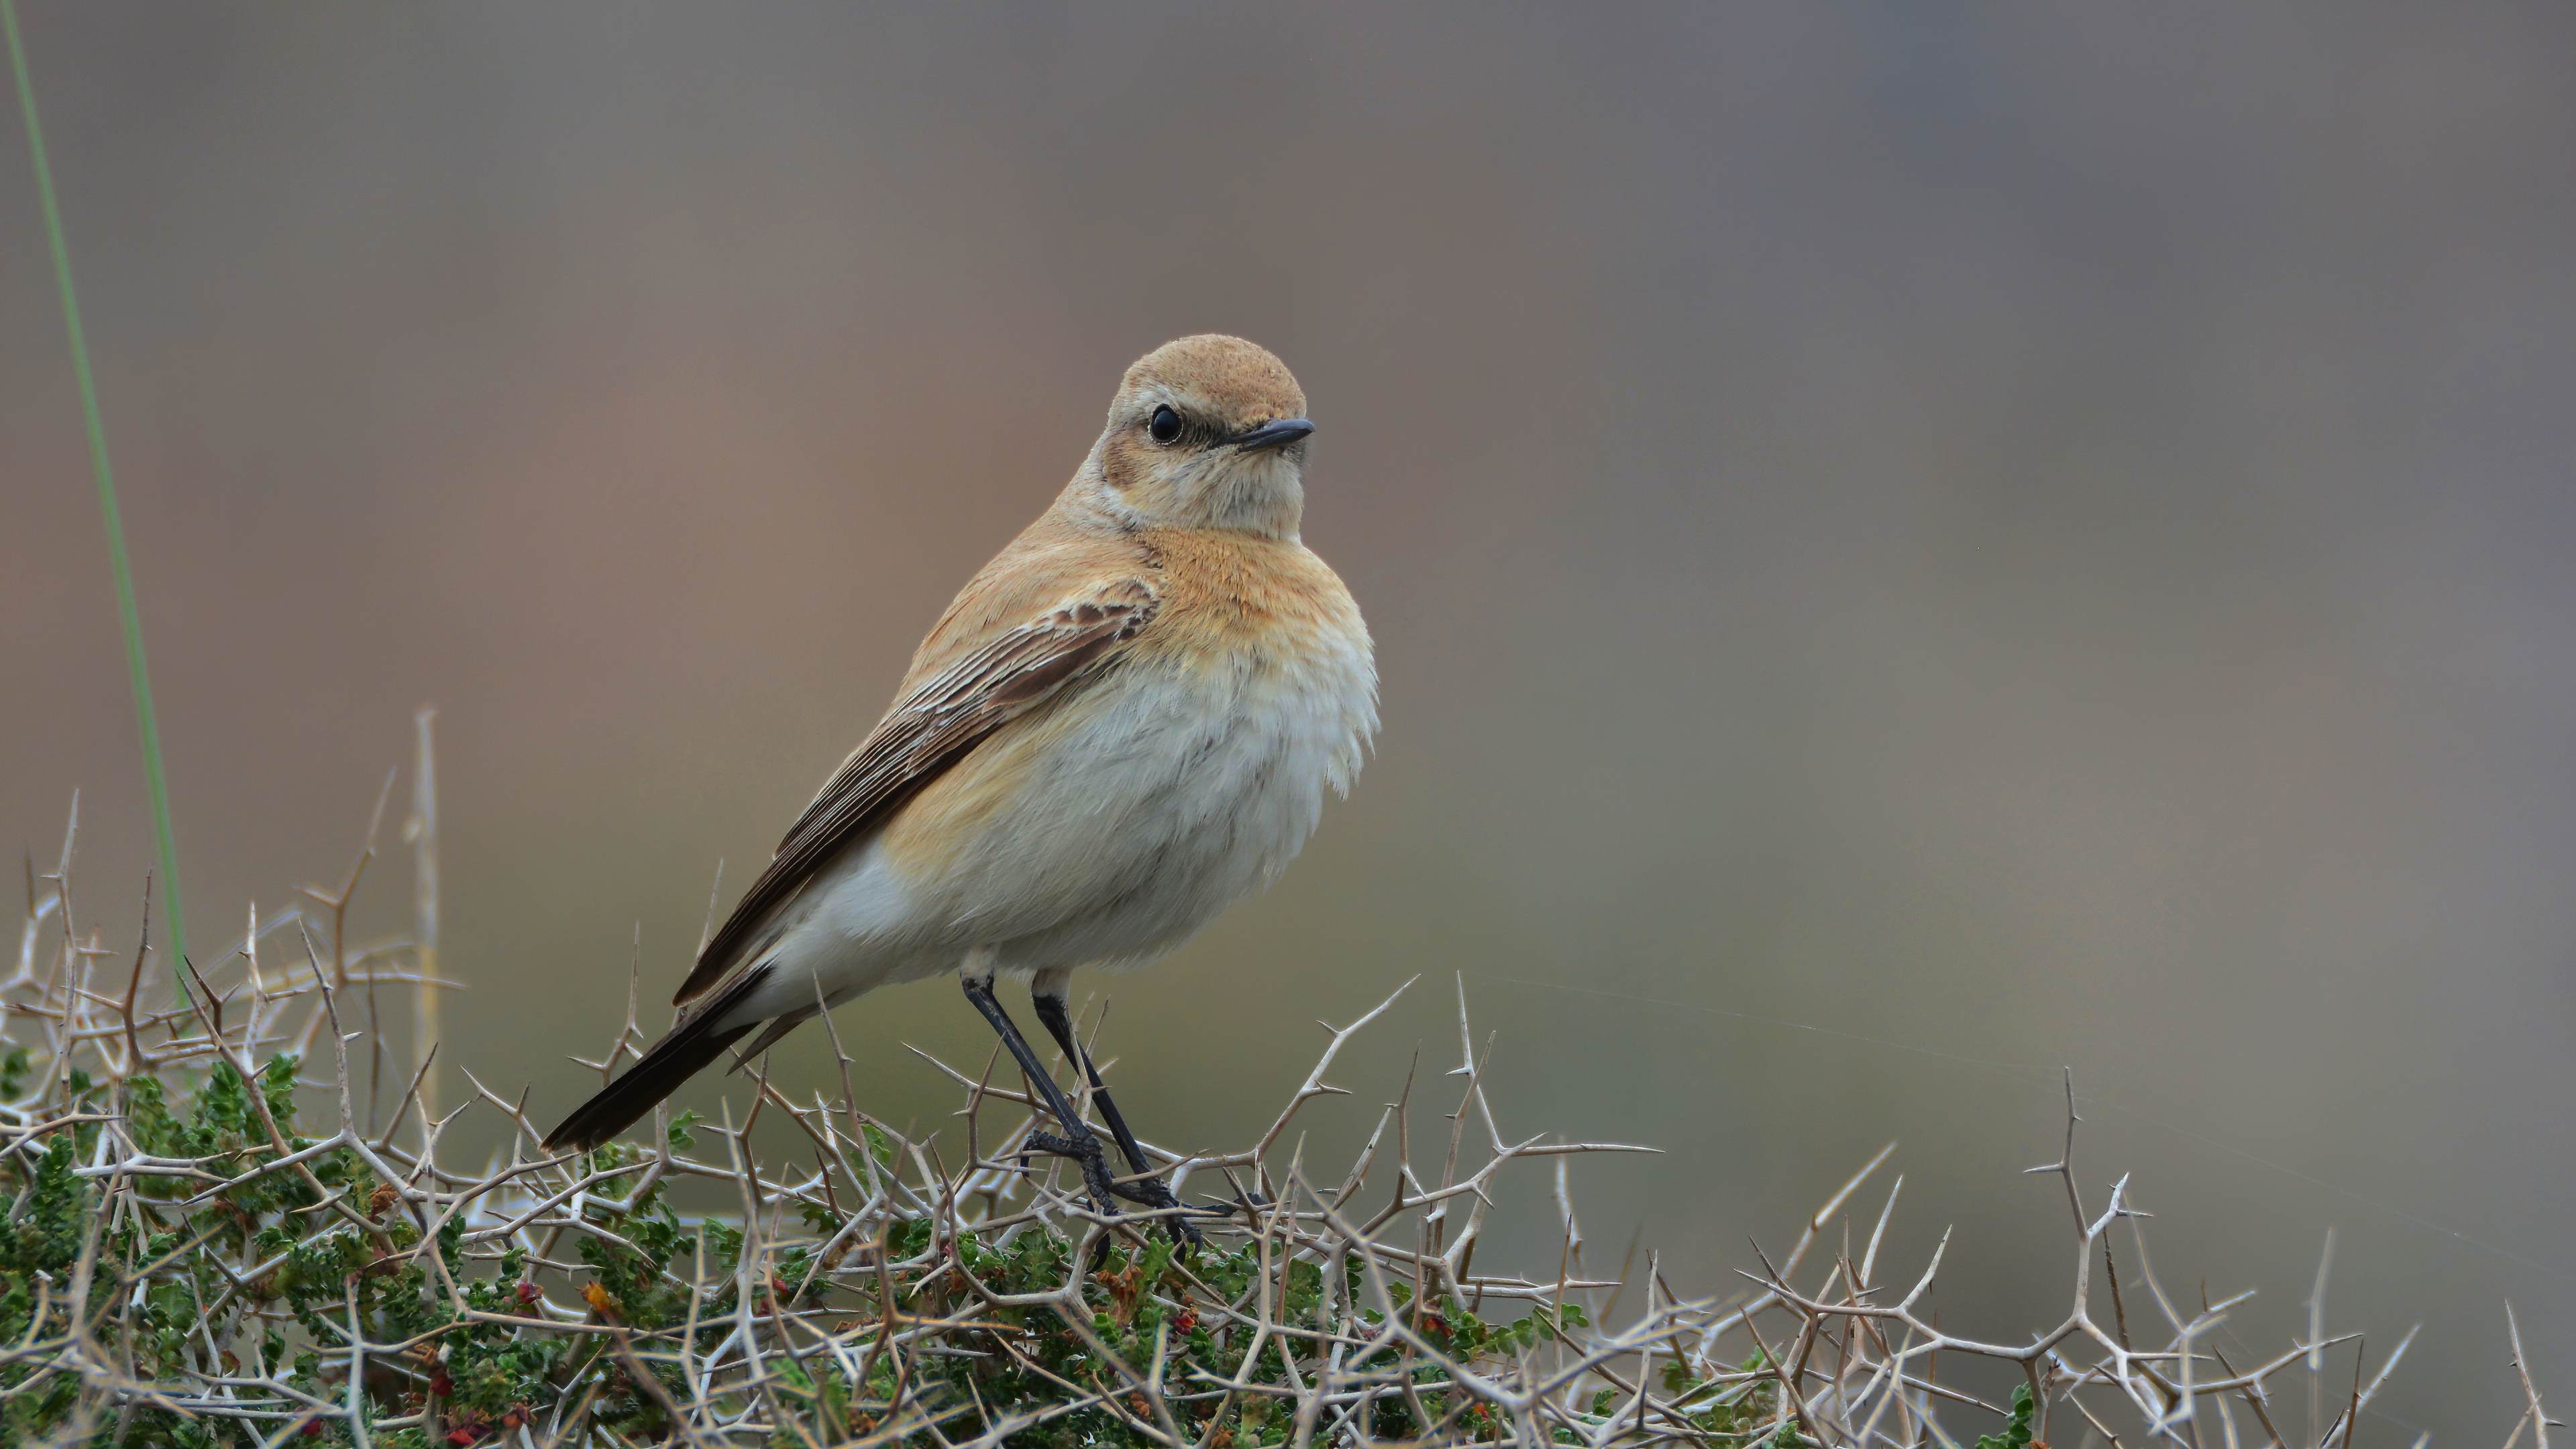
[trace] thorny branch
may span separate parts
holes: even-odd
[[[520,1102],[482,1084],[440,1116],[415,1061],[390,1125],[376,1122],[375,987],[425,984],[407,942],[351,948],[345,926],[368,850],[315,917],[256,914],[193,1002],[152,1008],[131,987],[149,943],[115,954],[72,912],[70,831],[58,866],[34,881],[0,1024],[27,1060],[0,1085],[0,1181],[20,1243],[50,1194],[80,1204],[57,1256],[0,1309],[0,1413],[49,1402],[69,1434],[189,1432],[205,1443],[276,1444],[315,1434],[358,1444],[992,1444],[1064,1430],[1083,1441],[1224,1449],[1237,1444],[1491,1441],[1592,1446],[1714,1442],[1953,1448],[2007,1410],[1958,1383],[1961,1364],[1983,1357],[2017,1370],[2036,1400],[2025,1439],[2132,1433],[2178,1445],[2237,1444],[2236,1402],[2284,1449],[2266,1388],[2350,1339],[2322,1333],[2240,1370],[2210,1340],[2245,1294],[2187,1311],[2157,1281],[2125,1178],[2089,1218],[2073,1177],[2074,1089],[2058,1173],[2075,1221],[2073,1305],[2055,1328],[2010,1342],[1945,1330],[1930,1304],[1947,1235],[1908,1281],[1889,1276],[1887,1241],[1903,1179],[1850,1214],[1895,1147],[1879,1151],[1731,1298],[1676,1294],[1655,1259],[1589,1272],[1566,1164],[1627,1146],[1512,1136],[1499,1123],[1460,985],[1458,1093],[1445,1131],[1417,1137],[1411,1073],[1345,1172],[1316,1173],[1297,1119],[1314,1101],[1345,1094],[1326,1074],[1396,997],[1333,1029],[1316,1065],[1248,1149],[1196,1155],[1152,1147],[1179,1187],[1219,1183],[1207,1251],[1178,1255],[1147,1213],[1108,1219],[1018,1159],[1033,1124],[1029,1093],[935,1062],[965,1096],[960,1132],[901,1134],[861,1110],[837,1033],[838,1096],[802,1099],[757,1073],[742,1127],[656,1118],[649,1146],[552,1155]],[[1474,1271],[1501,1176],[1548,1163],[1559,1239],[1552,1277]],[[169,1122],[183,1095],[203,1106],[229,1080],[242,1097],[228,1129],[179,1152]],[[507,1159],[476,1170],[441,1154],[441,1141],[467,1112],[507,1129]],[[2343,1443],[2413,1335],[2363,1384],[2358,1357],[2342,1414],[2312,1443]],[[2535,1449],[2550,1429],[2508,1309],[2508,1327]],[[631,998],[625,1022],[595,1065],[611,1071],[644,1039]],[[762,1161],[753,1126],[783,1116],[796,1146]],[[682,1220],[671,1191],[692,1186],[710,1212]],[[2113,1299],[2106,1315],[2090,1291],[2097,1260]],[[298,1135],[297,1100],[330,1131]],[[349,1045],[364,1040],[368,1064],[353,1083]]]

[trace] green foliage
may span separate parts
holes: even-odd
[[[694,1150],[697,1139],[689,1129],[704,1118],[694,1110],[682,1110],[671,1122],[666,1133],[666,1140],[673,1151],[684,1152]]]
[[[1791,1449],[1801,1442],[1793,1421],[1782,1421],[1776,1379],[1764,1378],[1725,1385],[1698,1377],[1680,1360],[1667,1360],[1662,1371],[1662,1383],[1685,1418],[1713,1440],[1747,1444],[1766,1438],[1781,1449]],[[1758,1350],[1739,1366],[1741,1373],[1758,1374],[1769,1368],[1769,1360]],[[1596,1415],[1607,1415],[1607,1408],[1596,1402]]]
[[[2037,1407],[2030,1385],[2026,1382],[2016,1386],[2011,1403],[2011,1411],[2003,1433],[1982,1435],[1978,1441],[1978,1449],[2027,1449],[2033,1438],[2032,1421]]]
[[[280,1055],[252,1078],[223,1063],[184,1079],[135,1078],[109,1089],[67,1072],[45,1110],[52,1123],[0,1163],[0,1342],[43,1346],[83,1337],[148,1382],[214,1374],[271,1381],[307,1402],[348,1403],[351,1335],[373,1345],[359,1398],[374,1444],[414,1449],[498,1441],[568,1400],[588,1399],[593,1422],[637,1443],[669,1435],[665,1403],[691,1400],[678,1350],[714,1355],[736,1330],[747,1268],[755,1314],[810,1308],[839,1316],[855,1342],[881,1347],[904,1323],[949,1322],[940,1354],[868,1353],[857,1372],[829,1354],[776,1362],[767,1391],[805,1422],[859,1434],[899,1402],[955,1439],[1012,1418],[1033,1419],[1014,1439],[1032,1445],[1144,1445],[1155,1410],[1135,1391],[1103,1403],[1098,1385],[1146,1380],[1160,1355],[1167,1415],[1230,1446],[1278,1445],[1293,1432],[1292,1416],[1263,1395],[1197,1392],[1210,1379],[1283,1390],[1314,1371],[1306,1351],[1215,1306],[1251,1304],[1265,1289],[1258,1247],[1210,1245],[1183,1259],[1167,1237],[1114,1238],[1079,1265],[1075,1240],[1038,1223],[941,1239],[928,1219],[896,1218],[865,1248],[878,1272],[837,1274],[851,1248],[825,1248],[841,1225],[826,1208],[802,1205],[813,1239],[770,1245],[751,1263],[740,1225],[682,1217],[652,1155],[624,1143],[595,1151],[579,1231],[542,1265],[524,1247],[469,1246],[462,1216],[420,1217],[351,1145],[320,1150],[299,1130],[296,1060]],[[1539,1305],[1516,1318],[1488,1319],[1451,1296],[1424,1307],[1401,1281],[1391,1295],[1410,1332],[1454,1360],[1499,1372],[1590,1325],[1579,1305]],[[1390,1437],[1503,1438],[1509,1428],[1393,1335],[1351,1366],[1408,1372],[1419,1392],[1379,1406],[1377,1427]],[[1387,1323],[1355,1257],[1329,1285],[1324,1265],[1299,1259],[1270,1265],[1273,1322],[1301,1329],[1382,1336]],[[251,1446],[286,1428],[296,1442],[354,1443],[345,1418],[293,1410],[284,1398],[267,1418],[219,1418],[130,1405],[125,1443]],[[0,1446],[55,1441],[81,1424],[77,1377],[33,1353],[0,1363]],[[133,1176],[111,1210],[100,1177],[82,1175],[118,1115],[126,1148],[173,1169]],[[961,1273],[1001,1296],[1047,1294],[1078,1278],[1082,1309],[980,1308]],[[1703,1421],[1720,1432],[1758,1416],[1755,1397],[1707,1408]],[[0,1079],[22,1088],[30,1074],[24,1053],[10,1053]],[[693,1118],[682,1113],[665,1135],[673,1151],[691,1145]],[[868,1148],[891,1173],[896,1149],[872,1128]]]

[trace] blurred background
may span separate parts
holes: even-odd
[[[1172,334],[1227,329],[1278,350],[1313,398],[1308,540],[1346,575],[1380,639],[1386,729],[1374,764],[1283,884],[1114,992],[1106,1037],[1131,1116],[1174,1146],[1237,1146],[1269,1119],[1336,1023],[1424,974],[1349,1064],[1317,1130],[1357,1131],[1406,1070],[1454,1066],[1462,981],[1505,1131],[1627,1138],[1670,1152],[1583,1166],[1575,1192],[1603,1258],[1640,1236],[1684,1292],[1719,1292],[1888,1138],[1900,1141],[1899,1277],[1954,1223],[1944,1326],[2009,1339],[2063,1316],[2073,1244],[2060,1187],[2016,1170],[2055,1157],[2069,1064],[2088,1120],[2076,1156],[2090,1205],[2125,1171],[2174,1291],[2263,1289],[2227,1330],[2249,1359],[2289,1343],[2331,1226],[2330,1330],[2428,1331],[2362,1433],[2493,1442],[2517,1413],[2501,1300],[2515,1297],[2543,1389],[2573,1396],[2576,1028],[2576,420],[2576,11],[2564,6],[1253,8],[180,7],[31,0],[23,8],[140,580],[197,950],[345,868],[421,703],[439,707],[452,1061],[558,1115],[620,1014],[635,940],[650,1004],[683,974],[721,858],[728,900],[884,702],[922,628],[1080,460],[1125,363]],[[0,834],[49,861],[79,786],[84,914],[126,942],[150,843],[109,579],[26,157],[0,145]],[[930,1126],[955,1102],[904,1041],[980,1066],[990,1041],[951,989],[918,985],[842,1011],[868,1107]],[[1493,1252],[1556,1261],[1538,1173]],[[828,1050],[811,1027],[780,1054],[779,1079],[820,1088]],[[379,862],[369,928],[407,923],[400,855]]]

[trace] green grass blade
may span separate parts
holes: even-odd
[[[186,937],[168,789],[129,557],[60,217],[13,0],[0,0],[0,28],[5,34],[39,194],[81,404],[122,625],[157,844],[169,960],[183,997],[188,989],[180,962]]]

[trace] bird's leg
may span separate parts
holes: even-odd
[[[1062,992],[1047,990],[1042,976],[1039,988],[1032,991],[1033,1006],[1042,1024],[1081,1073],[1137,1179],[1134,1183],[1115,1184],[1113,1190],[1128,1200],[1156,1210],[1182,1206],[1167,1184],[1160,1178],[1107,1091],[1097,1071],[1075,1036]],[[1203,1242],[1196,1228],[1180,1217],[1169,1220],[1178,1235],[1186,1236],[1194,1246]]]
[[[1074,1158],[1079,1163],[1097,1209],[1113,1215],[1118,1194],[1097,1134],[1086,1124],[1036,1056],[994,995],[992,974],[960,973],[965,996],[991,1024],[1029,1081],[1066,1130],[1063,1137],[1032,1133],[1028,1139],[1029,1148]]]
[[[1141,1175],[1153,1172],[1150,1161],[1108,1093],[1104,1083],[1074,1035],[1064,996],[1037,991],[1031,997],[1038,1018],[1071,1062],[1082,1072],[1094,1099],[1134,1173]]]

